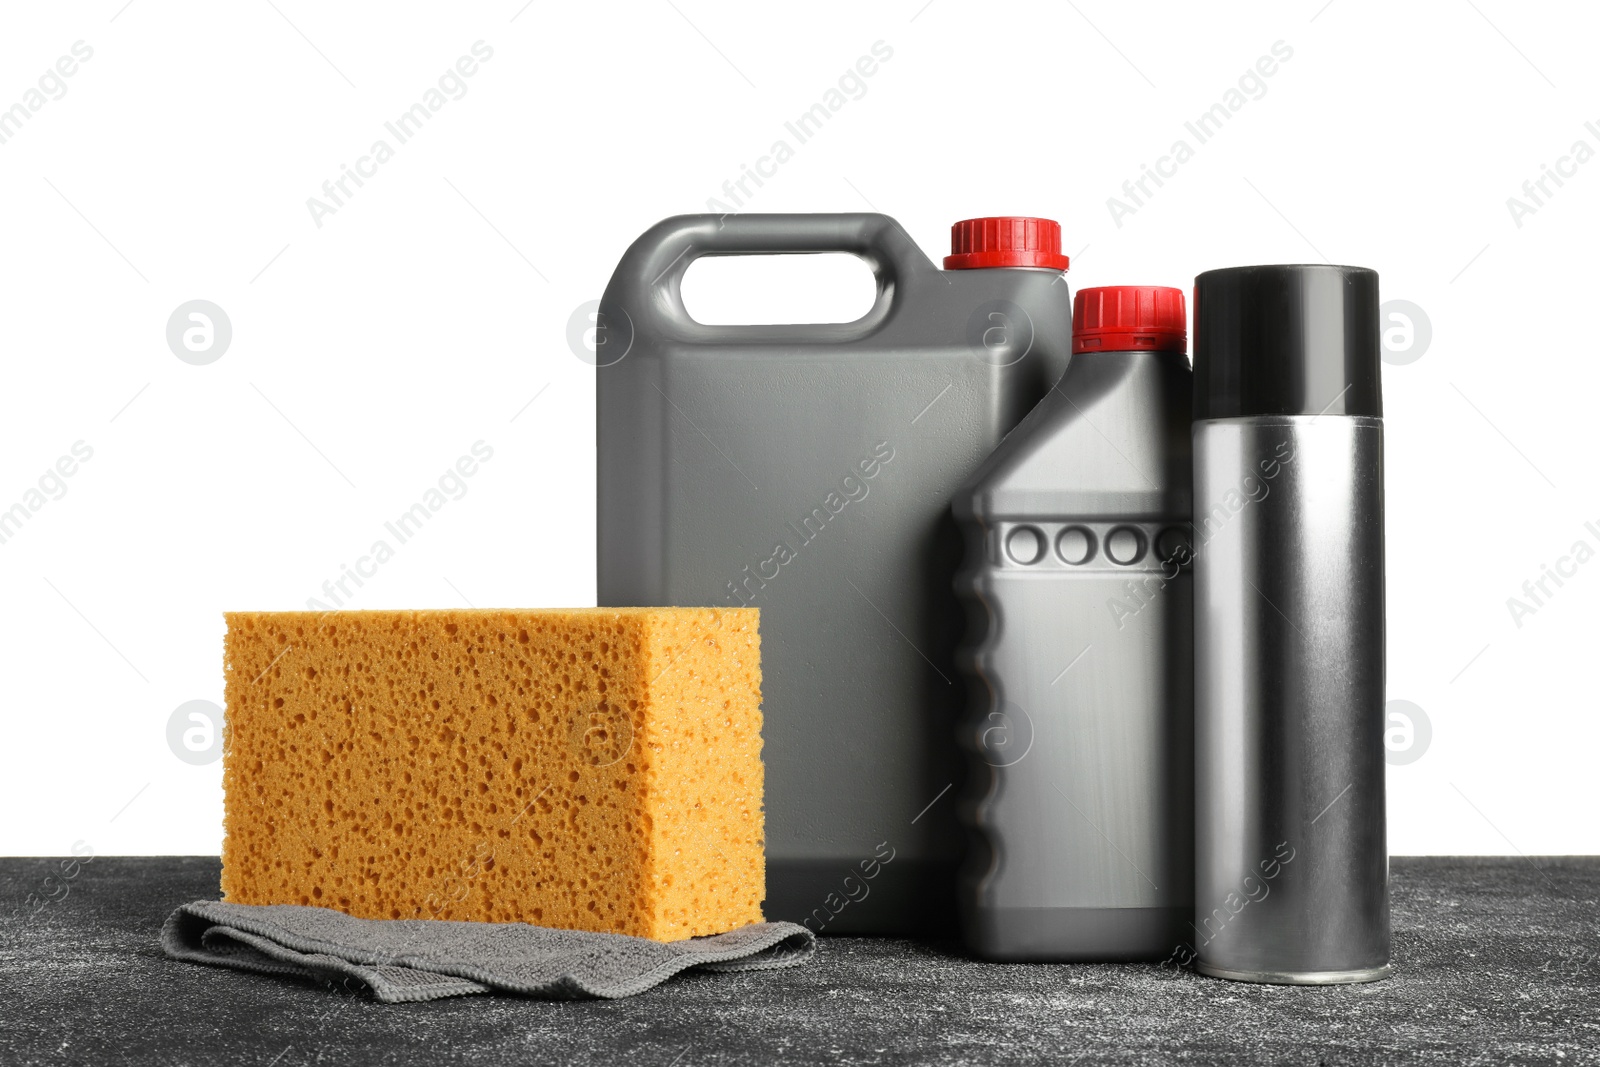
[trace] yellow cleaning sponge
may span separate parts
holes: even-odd
[[[512,921],[671,940],[726,931],[760,920],[764,886],[759,639],[756,609],[600,609],[234,613],[226,615],[225,831],[222,890],[229,902],[317,904],[362,917]]]

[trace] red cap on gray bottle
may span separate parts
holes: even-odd
[[[1150,350],[1184,352],[1186,348],[1186,311],[1183,291],[1175,288],[1152,286],[1112,286],[1079,290],[1074,303],[1072,352],[1076,355],[1084,352]]]
[[[952,254],[943,261],[945,269],[972,269],[1002,267],[1030,267],[1066,271],[1069,267],[1069,257],[1061,253],[1061,229],[1057,222],[1042,217],[975,217],[952,225]]]

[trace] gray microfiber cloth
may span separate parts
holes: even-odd
[[[164,924],[160,944],[171,958],[258,972],[344,980],[352,978],[368,986],[377,1000],[390,1003],[498,991],[555,999],[616,998],[642,993],[688,967],[720,972],[782,968],[801,964],[816,951],[816,936],[804,927],[789,922],[764,922],[722,934],[664,943],[624,935],[552,929],[517,923],[488,923],[442,920],[367,920],[324,908],[293,905],[243,905],[199,900],[179,907]]]

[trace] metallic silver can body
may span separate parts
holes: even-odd
[[[1218,977],[1264,982],[1319,984],[1376,980],[1388,976],[1390,949],[1383,730],[1385,630],[1381,419],[1346,415],[1280,415],[1206,420],[1194,424],[1196,854],[1195,941],[1197,970]]]

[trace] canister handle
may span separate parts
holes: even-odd
[[[675,339],[706,343],[727,342],[757,343],[834,342],[868,335],[890,316],[899,288],[916,274],[938,270],[900,225],[889,216],[873,213],[833,213],[825,214],[792,214],[684,215],[666,219],[642,235],[625,254],[610,282],[601,311],[611,316],[624,311],[635,326]],[[866,261],[876,277],[877,294],[872,308],[860,318],[850,323],[746,325],[708,325],[697,322],[688,314],[681,296],[681,281],[690,264],[701,256],[828,253],[853,253]]]

